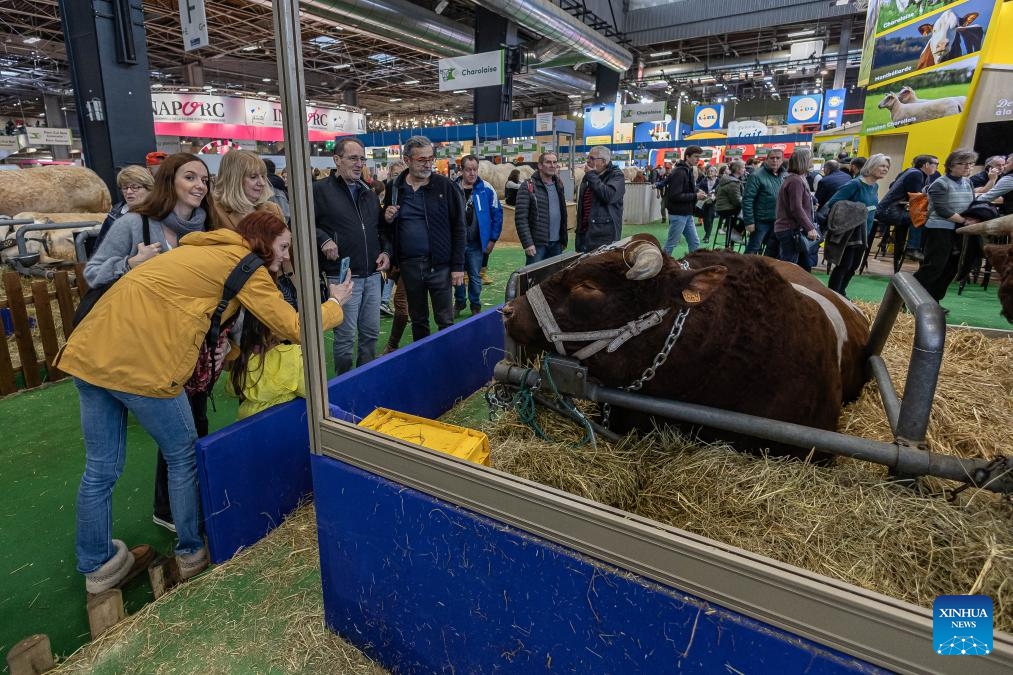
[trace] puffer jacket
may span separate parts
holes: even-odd
[[[747,180],[744,187],[742,199],[742,219],[745,225],[751,225],[757,223],[773,223],[776,219],[776,199],[787,170],[782,167],[777,174],[770,171],[765,165],[751,174]]]
[[[516,229],[522,248],[549,243],[549,220],[548,189],[544,182],[536,175],[530,179],[523,181],[518,191],[515,216]],[[561,247],[565,250],[568,241],[567,222],[568,217],[562,181],[557,177],[553,177],[554,186],[556,190],[560,207],[560,227],[559,240]]]
[[[215,309],[221,299],[226,278],[250,250],[241,236],[232,230],[222,229],[209,232],[195,232],[182,237],[179,247],[148,260],[123,276],[104,294],[74,331],[54,362],[59,369],[96,386],[154,398],[172,398],[179,395],[193,371]],[[222,313],[223,323],[242,306],[265,324],[279,339],[299,342],[300,316],[284,299],[267,269],[259,267]],[[329,300],[321,304],[324,330],[340,324],[344,316],[339,304]]]
[[[586,172],[579,188],[577,197],[576,248],[577,252],[589,252],[603,245],[618,241],[621,237],[623,212],[624,208],[625,180],[622,171],[610,162],[602,174],[592,171]],[[588,190],[593,192],[587,224],[584,228],[583,205],[584,194]]]
[[[737,177],[727,174],[720,179],[716,193],[715,209],[717,213],[721,214],[726,213],[736,213],[741,209],[742,201],[742,181]]]

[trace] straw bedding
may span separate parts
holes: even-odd
[[[996,629],[1013,631],[1013,506],[1008,499],[983,490],[967,489],[950,502],[943,491],[958,485],[938,479],[920,479],[920,492],[888,482],[885,467],[840,457],[827,469],[795,460],[739,454],[726,446],[703,446],[670,431],[656,432],[639,439],[626,439],[614,446],[599,440],[597,449],[577,445],[583,432],[569,422],[543,411],[538,420],[554,443],[540,442],[512,411],[485,429],[492,436],[493,467],[871,590],[930,608],[936,595],[980,593],[994,598]],[[952,331],[947,336],[946,349],[927,441],[932,451],[968,457],[1013,456],[1013,340],[992,340],[972,331]],[[875,383],[868,384],[860,400],[844,409],[838,429],[862,437],[893,441]],[[883,354],[895,382],[900,390],[913,342],[913,320],[902,315]],[[873,315],[875,306],[862,308]]]
[[[248,672],[345,674],[350,675],[378,675],[388,672],[355,648],[324,627],[315,514],[311,504],[296,510],[284,523],[256,545],[237,554],[233,559],[182,585],[159,600],[149,604],[70,657],[54,673],[197,673],[206,674]]]

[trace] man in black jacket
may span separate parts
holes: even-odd
[[[539,156],[537,173],[520,184],[517,196],[515,218],[516,230],[526,256],[526,265],[559,255],[565,250],[567,243],[567,212],[562,181],[558,177],[558,161],[556,153],[546,152]]]
[[[454,320],[454,304],[452,286],[463,285],[464,277],[466,234],[464,198],[461,190],[447,178],[432,171],[435,159],[432,142],[427,137],[413,136],[403,145],[403,157],[409,168],[395,179],[391,189],[385,192],[383,217],[388,237],[393,243],[394,260],[400,271],[406,294],[414,341],[429,336],[429,303],[431,299],[437,327],[441,330],[451,326]]]
[[[938,158],[932,155],[917,155],[913,161],[912,167],[903,172],[894,179],[886,195],[882,198],[877,206],[877,219],[893,227],[894,263],[895,272],[900,271],[905,256],[908,232],[912,224],[907,208],[909,193],[919,193],[930,181],[930,177],[936,172],[939,162]]]
[[[594,146],[589,150],[584,176],[579,186],[577,198],[577,217],[575,237],[575,247],[578,252],[590,252],[604,245],[617,241],[621,238],[625,188],[625,179],[621,170],[610,162],[611,152],[606,146]]]
[[[698,189],[694,172],[696,166],[703,151],[700,146],[688,146],[684,152],[684,159],[675,165],[666,180],[666,207],[668,212],[669,226],[667,238],[663,248],[666,253],[671,254],[682,236],[686,237],[689,253],[695,252],[700,244],[694,221],[693,211],[697,200],[707,199],[707,194]]]
[[[350,258],[350,272],[354,280],[352,296],[344,306],[344,321],[333,330],[334,338],[333,349],[335,372],[341,374],[351,369],[353,347],[358,340],[356,367],[375,359],[376,344],[379,334],[380,299],[382,282],[380,273],[390,266],[389,249],[380,234],[380,205],[376,194],[362,180],[362,169],[366,161],[363,144],[353,138],[343,138],[336,143],[334,151],[335,172],[327,178],[313,183],[313,194],[320,268],[331,283],[340,283],[340,260],[345,257]]]
[[[824,163],[823,169],[824,177],[821,179],[816,187],[815,198],[819,207],[826,204],[837,190],[852,179],[851,174],[847,171],[842,170],[838,161],[834,160],[829,160]]]

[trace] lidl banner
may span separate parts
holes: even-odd
[[[613,143],[613,137],[615,109],[615,103],[600,103],[586,106],[584,110],[584,137],[586,145],[605,145]]]
[[[811,124],[820,122],[820,116],[822,105],[822,96],[817,94],[809,94],[811,95],[794,96],[790,98],[787,120],[789,124]]]
[[[845,105],[846,90],[845,88],[827,90],[824,97],[822,123],[822,128],[833,128],[840,127],[842,122]],[[832,123],[833,127],[829,127]]]
[[[443,59],[438,61],[439,75],[439,91],[448,91],[498,85],[502,85],[505,79],[504,50],[493,51]]]
[[[693,121],[693,131],[710,131],[720,129],[724,127],[724,105],[716,104],[696,105]]]
[[[871,87],[980,52],[995,5],[995,0],[964,0],[918,16],[914,21],[897,24],[875,37],[869,82]],[[883,25],[882,12],[897,6],[891,1],[880,13],[880,25]]]

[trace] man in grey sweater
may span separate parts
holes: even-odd
[[[567,211],[562,182],[558,176],[558,161],[556,153],[546,152],[539,156],[537,173],[520,185],[517,197],[515,219],[517,233],[526,255],[526,265],[562,254],[567,244]]]

